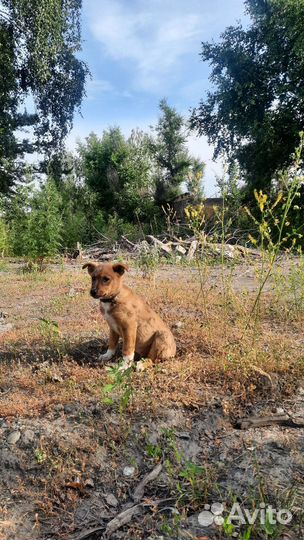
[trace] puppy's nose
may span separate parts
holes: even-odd
[[[90,293],[93,298],[97,298],[98,296],[97,291],[95,289],[91,289]]]

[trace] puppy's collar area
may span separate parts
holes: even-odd
[[[114,304],[116,303],[116,299],[118,295],[118,294],[115,295],[103,298],[100,299],[100,302],[103,303],[110,303]]]

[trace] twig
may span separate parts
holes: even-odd
[[[84,540],[88,539],[91,540],[91,536],[95,534],[103,532],[105,530],[105,526],[100,526],[100,527],[89,529],[83,534],[82,534],[75,539],[76,540]]]
[[[105,538],[108,538],[118,529],[130,522],[133,516],[141,512],[141,504],[137,504],[135,505],[134,505],[130,508],[120,513],[108,523],[106,529],[105,534]]]
[[[295,420],[286,414],[281,415],[277,415],[261,417],[252,417],[240,419],[236,422],[235,427],[238,429],[249,429],[253,427],[260,427],[272,425],[276,424],[288,427],[297,428],[304,428],[304,419]]]
[[[139,502],[143,497],[144,493],[144,489],[147,484],[155,479],[159,475],[162,470],[162,464],[160,463],[156,465],[154,469],[143,478],[136,488],[133,495],[133,498],[135,502]]]

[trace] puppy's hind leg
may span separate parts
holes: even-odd
[[[153,360],[165,360],[174,357],[176,353],[176,346],[173,335],[169,332],[163,331],[157,331],[154,335],[152,343],[149,351],[147,357]]]

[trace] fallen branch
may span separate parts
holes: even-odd
[[[110,535],[124,525],[131,521],[133,516],[140,513],[141,509],[148,508],[156,508],[160,507],[163,503],[170,502],[176,502],[176,498],[163,498],[165,499],[151,500],[146,500],[140,504],[136,504],[125,510],[121,512],[114,518],[108,523],[107,527],[102,526],[95,528],[89,529],[84,533],[76,538],[76,540],[92,540],[91,536],[104,532],[104,534],[102,537],[98,536],[98,540],[101,540],[101,538],[110,538],[109,534]],[[146,476],[144,480],[149,476],[149,481],[157,477],[156,470],[159,466],[158,466]],[[151,477],[152,473],[154,473],[152,479]],[[160,469],[158,473],[159,475]]]
[[[295,420],[286,414],[280,415],[267,416],[261,417],[257,416],[253,417],[240,419],[236,422],[235,427],[238,429],[247,429],[267,426],[272,425],[280,425],[288,427],[297,428],[304,428],[304,419]]]
[[[117,530],[123,526],[130,522],[133,516],[140,513],[141,511],[141,504],[137,504],[120,513],[108,523],[106,529],[104,538],[110,538],[111,535]]]
[[[98,527],[89,529],[84,533],[77,537],[76,538],[75,540],[92,540],[93,534],[95,537],[98,533],[98,535],[105,530],[105,526],[102,526]],[[100,536],[97,537],[100,538]]]
[[[135,243],[131,242],[128,238],[123,235],[121,237],[121,241],[129,248],[133,250],[135,246]]]
[[[154,469],[143,478],[136,488],[133,495],[134,502],[138,502],[143,498],[145,486],[150,482],[154,480],[160,473],[162,469],[162,465],[160,462]]]

